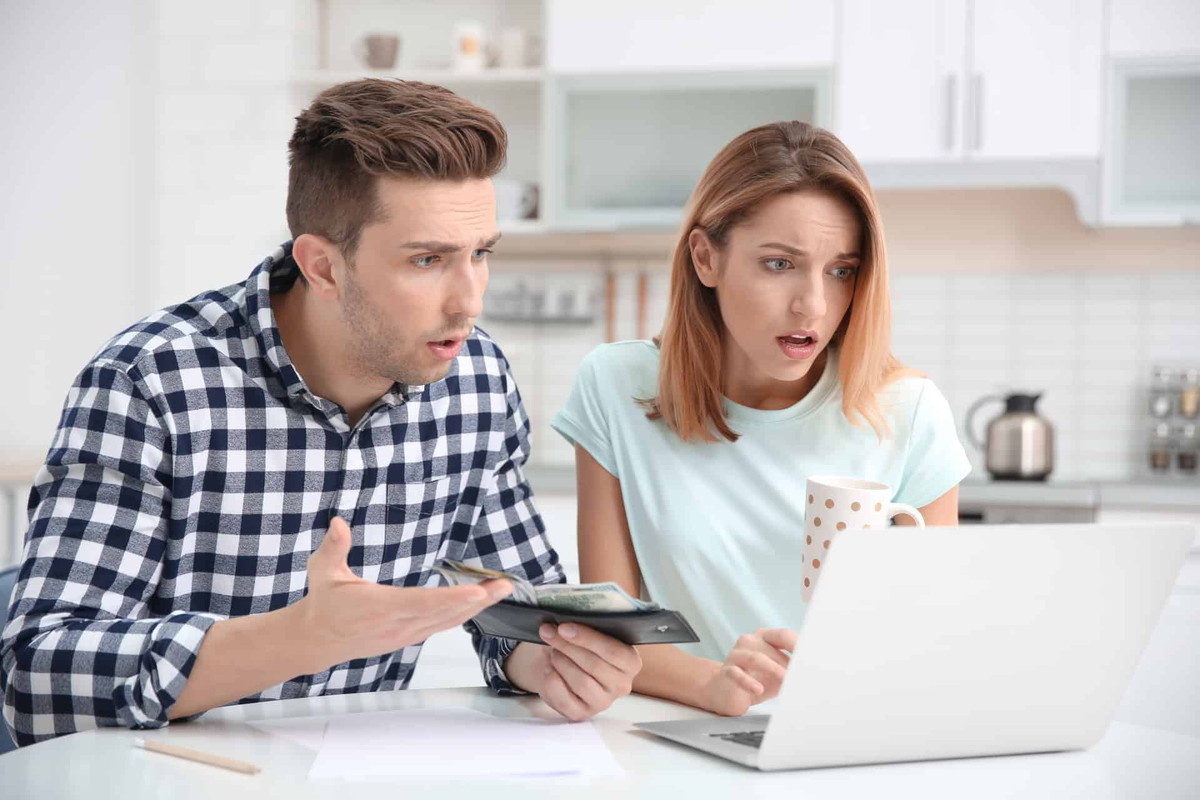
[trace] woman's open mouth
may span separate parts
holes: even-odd
[[[784,355],[790,359],[797,360],[803,360],[812,357],[816,350],[817,338],[815,332],[804,331],[795,332],[775,338]]]

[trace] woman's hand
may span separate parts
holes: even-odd
[[[751,706],[778,696],[785,676],[790,653],[796,645],[797,633],[788,629],[760,629],[753,634],[740,636],[724,663],[706,684],[703,691],[704,707],[713,712],[728,716],[739,716],[746,713]]]

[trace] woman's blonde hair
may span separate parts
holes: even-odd
[[[644,401],[651,419],[661,419],[683,440],[718,441],[718,435],[734,442],[739,436],[727,424],[722,399],[722,341],[724,329],[715,291],[701,283],[694,267],[689,240],[693,230],[702,230],[718,248],[726,244],[731,230],[773,196],[808,190],[826,192],[845,201],[854,209],[861,225],[860,265],[850,309],[828,347],[840,349],[839,373],[843,394],[843,412],[853,425],[870,424],[881,440],[891,433],[878,401],[879,390],[892,379],[910,373],[890,353],[891,318],[885,247],[880,216],[870,184],[857,160],[834,134],[798,120],[766,124],[745,132],[726,145],[709,164],[690,199],[673,259],[668,310],[659,343],[661,349],[657,397]]]

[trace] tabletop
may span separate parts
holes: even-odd
[[[625,774],[589,780],[561,777],[472,781],[453,777],[384,783],[309,781],[307,776],[316,754],[300,744],[253,727],[251,723],[301,717],[419,709],[468,709],[506,718],[557,717],[535,697],[499,697],[480,687],[355,694],[259,703],[216,709],[193,721],[146,732],[106,728],[53,739],[0,757],[0,796],[44,800],[149,797],[238,799],[271,797],[308,798],[385,797],[395,792],[484,797],[668,798],[666,791],[689,797],[782,798],[920,797],[1123,798],[1200,797],[1200,739],[1159,729],[1114,722],[1100,742],[1088,751],[763,773],[631,729],[633,722],[706,717],[707,713],[665,701],[634,695],[620,700],[592,722]],[[255,763],[263,769],[258,775],[243,775],[134,748],[135,737],[178,744]]]

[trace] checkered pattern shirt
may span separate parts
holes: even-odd
[[[312,394],[286,354],[271,309],[270,295],[292,286],[298,271],[286,244],[256,268],[246,281],[153,314],[110,340],[79,375],[69,393],[53,443],[31,493],[24,556],[0,649],[5,720],[19,745],[99,725],[154,727],[166,724],[168,711],[179,698],[209,626],[228,617],[267,612],[297,602],[306,590],[306,565],[334,514],[347,519],[355,537],[348,564],[363,579],[410,588],[432,583],[434,563],[446,557],[519,574],[536,583],[564,581],[521,469],[529,454],[529,426],[507,360],[482,330],[473,332],[445,379],[426,386],[394,385],[353,428],[341,406]],[[357,659],[276,685],[240,702],[403,688],[411,681],[421,644],[379,657]],[[501,668],[516,642],[484,636],[468,622],[487,684],[497,691],[513,691]]]

